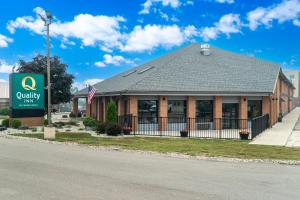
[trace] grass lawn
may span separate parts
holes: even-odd
[[[197,155],[209,156],[211,157],[216,156],[240,158],[255,159],[293,160],[300,160],[300,148],[295,148],[260,145],[249,145],[247,141],[230,140],[208,139],[199,139],[177,138],[132,137],[104,138],[92,137],[91,135],[83,133],[57,133],[55,141],[63,142],[72,142],[95,146],[117,146],[125,149],[149,151],[154,151],[163,153],[172,152],[180,153],[194,156]],[[43,134],[14,134],[17,136],[29,137],[43,139]]]

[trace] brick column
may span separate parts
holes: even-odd
[[[220,96],[215,96],[214,103],[213,113],[214,115],[215,129],[220,130],[218,129],[222,129],[222,120],[221,122],[222,116],[222,97]]]
[[[188,96],[187,99],[187,114],[186,112],[188,120],[187,123],[187,129],[192,130],[196,130],[196,102],[195,97],[192,96]]]
[[[103,110],[102,103],[102,99],[103,98],[99,97],[97,102],[98,104],[97,117],[98,117],[97,120],[102,121],[103,121]]]
[[[268,114],[269,116],[269,126],[271,126],[272,121],[271,117],[272,117],[270,113],[270,109],[271,105],[270,98],[269,96],[264,96],[262,102],[262,114],[264,115]]]
[[[72,111],[76,116],[77,118],[78,112],[78,98],[73,98],[73,106]]]
[[[103,110],[102,114],[103,118],[102,116],[103,119],[103,122],[106,122],[106,98],[104,97],[102,97],[102,112]]]
[[[88,104],[88,101],[86,97],[86,115],[87,117],[91,117],[91,104]]]
[[[158,108],[159,114],[158,112],[159,122],[159,130],[162,131],[167,131],[168,127],[168,101],[167,97],[163,96],[159,96],[159,102],[158,100],[159,104],[158,106],[159,110]]]
[[[135,96],[130,96],[129,99],[129,114],[131,114],[133,118],[132,119],[132,126],[133,130],[137,130],[138,124],[138,106],[137,97]]]
[[[118,101],[118,116],[123,116],[125,114],[124,111],[125,110],[124,107],[125,106],[124,103],[123,99],[120,97]]]
[[[239,120],[239,127],[242,129],[247,129],[248,127],[248,101],[247,97],[240,97],[239,110],[239,118],[242,120]]]
[[[91,109],[91,115],[95,120],[97,117],[97,99],[95,96],[92,100],[92,102],[91,106],[92,104]]]

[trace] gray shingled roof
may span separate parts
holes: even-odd
[[[149,62],[112,77],[94,85],[97,90],[97,94],[120,94],[141,93],[145,94],[166,93],[180,93],[203,94],[209,94],[260,93],[272,93],[275,85],[276,79],[280,71],[280,66],[276,64],[258,59],[211,47],[211,56],[205,56],[200,53],[201,49],[201,44],[193,44]],[[87,94],[86,88],[74,94],[78,96]],[[152,68],[142,73],[140,72],[152,66]],[[128,76],[124,76],[131,72]]]

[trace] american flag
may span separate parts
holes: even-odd
[[[91,104],[92,102],[92,100],[94,96],[96,93],[97,89],[94,87],[89,85],[88,88],[88,104]]]

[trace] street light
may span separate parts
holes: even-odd
[[[53,19],[51,12],[47,11],[46,10],[46,14],[47,20],[46,18],[39,14],[40,18],[44,21],[45,25],[47,28],[47,82],[48,88],[47,86],[48,98],[48,108],[47,106],[48,111],[47,116],[48,122],[48,126],[51,126],[52,122],[51,124],[51,89],[50,72],[50,37],[49,28],[51,23],[52,17]]]

